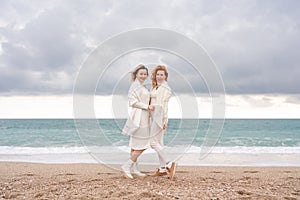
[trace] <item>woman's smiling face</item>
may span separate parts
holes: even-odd
[[[147,78],[148,77],[147,70],[145,69],[142,69],[138,70],[138,71],[136,75],[136,79],[137,78],[139,82],[143,83]]]
[[[156,74],[156,80],[158,84],[163,82],[163,80],[164,82],[166,78],[165,71],[163,70],[158,70]]]

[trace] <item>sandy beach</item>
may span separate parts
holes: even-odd
[[[215,199],[300,199],[300,167],[294,167],[194,167],[178,166],[176,175],[172,181],[165,177],[152,177],[148,176],[143,179],[138,179],[131,180],[127,179],[118,171],[99,164],[45,164],[14,162],[0,162],[0,197],[3,199]],[[154,166],[140,166],[141,171],[149,174],[153,171]]]

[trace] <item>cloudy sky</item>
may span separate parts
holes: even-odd
[[[109,1],[87,0],[54,0],[48,1],[30,0],[24,1],[2,0],[0,4],[0,98],[1,118],[10,117],[68,117],[72,116],[70,96],[72,96],[74,82],[81,66],[95,48],[104,41],[113,36],[123,32],[145,27],[154,27],[175,31],[190,38],[203,46],[217,65],[223,79],[226,92],[229,117],[300,117],[300,56],[300,0],[266,0],[184,1]],[[144,59],[146,63],[153,64],[157,62],[155,55],[151,61],[151,52],[144,51],[129,55],[123,59],[125,63],[134,65]],[[112,71],[111,78],[107,78],[104,83],[99,83],[98,88],[99,95],[109,95],[113,84],[112,80],[119,80],[117,72]],[[186,70],[184,76],[188,79],[197,93],[202,94],[207,92],[202,86],[203,80],[193,79],[193,71]],[[174,69],[184,68],[183,61],[173,56],[160,54],[160,61],[174,64]],[[189,92],[177,84],[175,71],[173,78],[169,80],[175,93]],[[34,104],[44,111],[27,110],[35,107],[30,102],[38,98]],[[62,115],[52,112],[66,108]],[[108,111],[101,111],[102,116],[106,116]],[[20,109],[27,104],[27,109]],[[122,62],[121,58],[115,65]],[[43,107],[52,108],[48,110]]]

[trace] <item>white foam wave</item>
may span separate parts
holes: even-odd
[[[22,147],[4,146],[0,146],[0,154],[10,155],[14,155],[18,154],[25,155],[45,154],[75,154],[86,153],[88,152],[86,148],[84,147]]]
[[[231,166],[300,166],[300,147],[215,147],[207,157],[200,159],[201,147],[193,146],[190,147],[179,146],[175,147],[167,147],[166,152],[171,159],[181,158],[178,162],[182,165],[207,166],[213,166],[218,165]],[[123,164],[129,156],[130,148],[127,146],[109,146],[103,147],[97,146],[84,148],[86,147],[16,147],[0,146],[0,161],[27,162],[50,163],[93,163],[116,164]],[[139,160],[143,164],[158,164],[157,156],[154,150],[148,148],[143,154]]]
[[[11,155],[23,155],[56,154],[69,154],[92,153],[108,153],[129,152],[130,148],[127,146],[104,146],[82,147],[83,146],[77,147],[20,147],[4,146],[0,146],[0,154]],[[249,147],[237,146],[235,147],[216,147],[212,148],[210,153],[219,154],[225,154],[223,153],[230,154],[300,154],[300,147]],[[178,153],[199,154],[201,151],[201,147],[193,146],[188,147],[184,146],[177,146],[175,147],[166,147],[166,150],[172,153]],[[149,149],[144,153],[155,153],[154,149]]]
[[[240,146],[236,146],[234,147],[214,147],[211,152],[211,153],[222,154],[224,153],[229,154],[300,154],[300,147],[248,147]],[[191,146],[187,151],[187,153],[198,153],[201,151],[201,147]]]

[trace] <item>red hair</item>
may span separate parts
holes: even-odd
[[[155,88],[157,85],[156,77],[157,71],[164,71],[166,77],[165,81],[166,80],[167,82],[168,74],[166,66],[162,65],[159,65],[155,67],[152,71],[151,80],[152,78],[152,88]]]

